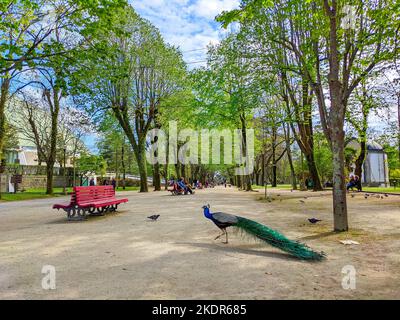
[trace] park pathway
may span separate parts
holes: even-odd
[[[110,214],[105,217],[91,218],[85,222],[67,222],[65,214],[51,209],[53,203],[67,200],[62,198],[33,200],[24,202],[0,203],[0,299],[286,299],[399,298],[399,237],[384,239],[378,244],[367,242],[357,247],[345,247],[337,241],[317,235],[330,229],[331,221],[331,206],[329,192],[307,200],[307,208],[302,207],[299,200],[305,195],[288,191],[275,192],[276,200],[271,203],[258,201],[262,193],[246,193],[231,189],[217,188],[210,190],[201,190],[192,196],[174,197],[165,192],[144,194],[133,192],[118,193],[120,197],[129,197],[129,203],[121,206],[118,214]],[[289,237],[305,242],[315,249],[327,252],[328,260],[321,263],[311,263],[299,261],[275,249],[231,233],[230,242],[227,246],[213,240],[219,232],[214,225],[203,217],[201,207],[205,204],[210,204],[213,211],[222,211],[245,216],[279,230]],[[391,222],[373,232],[395,235],[400,225],[399,205],[386,200],[386,207],[380,203],[372,201],[370,205],[381,209],[383,215],[393,215]],[[342,288],[342,267],[353,263],[363,276],[357,281],[357,291],[347,291]],[[42,290],[42,268],[47,265],[54,266],[56,270],[56,290]],[[326,224],[314,231],[304,223],[311,214],[321,216]],[[354,212],[352,222],[369,229],[371,221],[363,215]],[[146,217],[155,214],[161,214],[159,222],[148,222]]]

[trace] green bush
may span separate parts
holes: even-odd
[[[396,169],[394,170],[390,170],[390,179],[393,179],[400,180],[400,169]]]

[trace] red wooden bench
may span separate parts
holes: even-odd
[[[52,209],[64,210],[67,214],[69,220],[81,220],[86,219],[87,214],[96,215],[103,215],[107,212],[113,212],[117,210],[119,204],[128,202],[128,199],[117,199],[115,196],[115,191],[113,186],[92,186],[90,187],[74,187],[71,197],[70,203],[60,204],[55,204]]]

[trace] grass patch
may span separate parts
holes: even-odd
[[[52,195],[47,195],[46,193],[46,189],[42,188],[33,188],[25,191],[24,192],[20,192],[16,194],[10,193],[2,193],[2,197],[0,201],[20,201],[36,199],[40,199],[57,197],[64,196],[63,188],[54,188],[54,194]],[[72,188],[67,188],[67,193],[68,193],[72,192]]]
[[[28,192],[23,192],[25,193],[9,194],[10,193],[5,194],[3,193],[0,201],[10,201],[8,202],[15,201],[22,201],[26,200],[39,199],[57,197],[63,196],[63,194],[60,194],[48,195],[43,192],[42,193]]]
[[[269,190],[292,190],[292,185],[279,185],[275,188],[272,188],[269,184],[268,189]],[[256,190],[260,190],[260,189],[264,190],[265,188],[265,186],[261,186],[253,185],[252,188]],[[400,193],[400,190],[399,191]]]
[[[46,189],[42,188],[33,188],[27,190],[23,192],[20,192],[16,194],[8,193],[2,193],[0,201],[5,201],[9,202],[16,201],[21,201],[37,199],[42,199],[58,197],[65,196],[62,188],[54,188],[54,195],[46,195]],[[125,190],[121,187],[116,190],[118,191],[137,191],[141,189],[138,187],[126,187]],[[67,193],[69,194],[73,192],[73,188],[67,188]]]
[[[307,240],[332,241],[337,242],[345,240],[351,240],[359,242],[361,245],[367,243],[383,240],[398,240],[400,237],[400,233],[394,234],[379,234],[374,232],[356,228],[352,228],[346,232],[336,232],[332,231],[332,226],[325,224],[314,225],[310,224],[305,224],[300,226],[305,231],[312,234],[312,235],[301,238],[302,241]]]
[[[400,194],[400,188],[396,188],[392,187],[388,188],[370,187],[363,187],[363,192],[373,192],[390,193],[396,193]]]
[[[122,188],[124,187],[119,187],[118,186],[117,191],[138,191],[140,190],[140,187],[126,187],[125,190]]]

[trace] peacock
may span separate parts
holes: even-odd
[[[203,207],[205,217],[213,222],[222,232],[215,240],[219,239],[225,235],[226,240],[223,244],[228,244],[228,237],[227,228],[231,227],[235,227],[258,239],[282,250],[289,253],[298,258],[305,260],[315,260],[319,261],[325,259],[325,253],[321,252],[316,252],[302,243],[290,240],[280,233],[254,221],[242,217],[220,212],[215,213],[211,213],[209,204]]]

